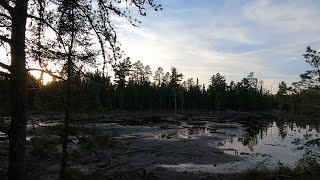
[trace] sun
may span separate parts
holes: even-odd
[[[43,85],[45,85],[51,82],[52,81],[53,81],[52,75],[51,77],[49,74],[45,73],[43,73],[43,78],[42,76],[43,80],[42,81]],[[40,79],[41,75],[41,72],[39,71],[30,71],[30,74],[36,78],[36,79]]]

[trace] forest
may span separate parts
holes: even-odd
[[[270,110],[277,107],[279,102],[276,101],[269,91],[263,88],[262,80],[260,85],[252,72],[240,82],[227,84],[225,78],[218,73],[212,76],[208,88],[204,85],[199,85],[198,79],[190,78],[183,82],[183,74],[178,71],[175,67],[171,67],[171,72],[164,73],[161,67],[157,69],[153,77],[149,66],[144,66],[141,62],[137,61],[131,65],[131,61],[127,60],[114,67],[116,79],[112,82],[110,77],[106,77],[98,70],[94,72],[83,73],[75,73],[72,82],[71,106],[74,113],[89,112],[96,113],[114,110],[134,111],[139,110],[147,111],[160,110],[174,111],[182,115],[184,112],[203,111],[217,111],[229,109],[240,111],[251,111]],[[37,112],[63,112],[64,94],[64,81],[55,80],[45,85],[41,83],[42,79],[36,79],[30,75],[29,79],[28,104],[29,110]],[[8,102],[5,98],[9,94],[8,80],[2,79],[3,102]],[[6,113],[5,109],[8,105],[3,104],[2,113]]]
[[[272,95],[269,90],[264,88],[263,84],[263,80],[259,80],[254,76],[254,72],[249,73],[249,75],[239,82],[231,81],[228,85],[224,76],[219,73],[214,74],[209,80],[210,83],[206,89],[205,84],[199,85],[198,78],[189,78],[185,80],[183,74],[179,72],[176,67],[172,67],[170,72],[165,72],[161,66],[153,73],[149,65],[145,65],[139,61],[132,63],[128,58],[114,66],[114,81],[110,76],[102,75],[102,71],[87,72],[77,71],[73,72],[71,79],[72,84],[71,105],[73,113],[79,113],[83,112],[94,113],[102,113],[110,111],[171,111],[180,114],[198,112],[205,112],[231,110],[248,112],[280,110],[281,111],[292,112],[301,115],[309,115],[317,116],[319,112],[317,100],[319,96],[317,88],[317,72],[309,71],[301,75],[301,81],[295,82],[289,87],[283,80],[278,86],[278,92]],[[47,84],[43,84],[43,75],[38,79],[29,74],[28,77],[28,106],[30,111],[46,113],[51,112],[58,112],[63,113],[65,82],[56,78]],[[1,111],[2,117],[9,115],[8,106],[9,108],[9,79],[1,78],[1,98],[2,104]],[[308,62],[312,55],[318,57],[318,52],[311,54],[305,54]],[[307,53],[314,51],[308,46]]]
[[[112,1],[60,0],[2,0],[0,4],[0,46],[5,52],[0,62],[0,179],[174,179],[282,179],[289,178],[318,179],[320,166],[319,142],[320,92],[320,52],[308,46],[302,57],[309,66],[309,70],[300,75],[300,80],[289,85],[284,81],[278,84],[278,92],[272,93],[264,84],[263,79],[258,79],[252,71],[238,82],[227,79],[220,72],[211,72],[212,76],[208,78],[209,84],[200,84],[196,73],[193,77],[187,77],[176,67],[172,66],[167,73],[162,67],[152,70],[150,66],[125,55],[118,40],[115,24],[119,18],[128,22],[130,26],[137,27],[140,23],[139,18],[145,16],[151,11],[162,11],[162,6],[153,0]],[[45,84],[44,75],[50,75],[53,79]],[[40,73],[39,78],[34,75],[35,71]],[[111,71],[106,70],[108,66],[112,67]]]

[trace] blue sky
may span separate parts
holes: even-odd
[[[252,72],[260,79],[264,81],[266,87],[270,89],[272,83],[274,87],[283,79],[289,83],[298,80],[299,75],[309,68],[302,56],[308,44],[316,49],[320,49],[320,24],[318,20],[320,16],[320,1],[316,0],[211,0],[161,0],[164,10],[160,12],[148,11],[147,16],[141,18],[140,28],[134,28],[124,21],[118,19],[116,26],[119,33],[119,40],[126,55],[131,57],[132,61],[140,60],[145,64],[150,65],[153,70],[160,66],[169,71],[171,66],[177,67],[184,75],[184,79],[192,77],[208,85],[209,77],[218,72],[225,76],[228,81],[233,80],[238,81]]]

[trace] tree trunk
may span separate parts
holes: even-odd
[[[176,94],[176,90],[174,90],[174,100],[175,106],[174,104],[175,108],[175,120],[176,118],[176,111],[177,107]]]
[[[26,151],[26,136],[27,114],[27,73],[26,69],[25,40],[26,23],[27,15],[27,8],[28,0],[17,0],[12,14],[11,47],[11,73],[12,77],[10,83],[11,81],[11,120],[9,136],[9,166],[8,179],[26,179],[26,157],[25,159]]]
[[[65,179],[66,177],[67,166],[68,150],[68,139],[70,124],[71,102],[70,104],[71,85],[71,56],[69,56],[68,59],[67,82],[66,92],[65,109],[65,119],[63,133],[62,151],[61,170],[60,175],[60,179]]]
[[[60,175],[60,179],[68,179],[67,176],[67,168],[68,148],[68,140],[70,125],[71,104],[71,87],[72,67],[72,53],[74,40],[75,36],[75,32],[73,31],[72,30],[71,36],[71,40],[68,51],[67,68],[67,81],[65,105],[65,118],[63,134],[62,151],[61,170]],[[72,27],[74,27],[74,22],[72,22]]]
[[[182,94],[181,99],[181,114],[183,117],[184,111],[184,99]]]

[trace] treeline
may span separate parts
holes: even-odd
[[[304,116],[320,117],[320,93],[319,80],[320,71],[316,70],[309,70],[305,73],[300,75],[301,80],[293,83],[290,87],[283,81],[279,84],[277,95],[273,95],[263,87],[263,82],[258,80],[255,76],[253,72],[239,82],[232,81],[227,83],[225,77],[219,73],[215,74],[210,77],[210,84],[206,88],[204,84],[199,84],[198,78],[191,78],[185,79],[182,73],[179,72],[177,68],[172,67],[169,72],[165,72],[161,66],[152,72],[150,66],[146,65],[139,61],[132,63],[128,58],[113,66],[114,78],[113,80],[99,71],[84,73],[80,71],[74,71],[71,77],[71,108],[74,113],[89,112],[101,112],[111,110],[174,110],[178,113],[184,112],[217,111],[229,109],[239,111],[244,111],[279,110],[283,112],[290,112]],[[29,110],[44,112],[54,111],[63,113],[65,98],[65,92],[66,82],[61,80],[55,80],[45,85],[42,84],[42,79],[36,79],[29,74],[28,87],[28,98]],[[4,116],[9,114],[9,79],[2,77],[0,81],[0,115]],[[308,47],[305,56],[306,60],[312,67],[317,68],[320,63],[318,52]]]
[[[300,81],[292,83],[292,86],[288,86],[284,81],[279,84],[279,90],[275,97],[276,107],[283,112],[294,113],[295,115],[304,116],[320,117],[320,52],[317,51],[308,46],[304,55],[305,61],[309,64],[311,68],[304,73],[300,75]]]
[[[293,83],[293,86],[289,87],[287,85],[284,81],[279,84],[279,90],[277,94],[275,96],[275,107],[276,107],[282,112],[290,113],[294,113],[296,115],[302,116],[307,117],[305,116],[311,117],[309,116],[316,117],[320,117],[320,91],[319,87],[313,87],[311,86],[307,88],[302,89],[298,89],[302,87],[296,84],[298,83]]]
[[[227,85],[225,77],[218,73],[210,77],[210,83],[208,87],[199,84],[198,78],[183,80],[183,74],[178,71],[176,67],[172,67],[169,72],[164,72],[163,68],[159,67],[153,74],[149,65],[145,65],[139,61],[132,63],[128,58],[123,61],[113,66],[115,79],[112,81],[110,77],[103,76],[100,71],[84,73],[78,72],[74,73],[71,80],[72,88],[71,97],[72,111],[77,113],[82,112],[93,112],[111,110],[174,110],[178,113],[189,111],[213,111],[230,109],[240,111],[252,111],[270,109],[273,107],[272,96],[269,91],[263,88],[263,83],[254,77],[254,73],[251,73],[240,82],[232,81]],[[55,80],[45,85],[41,84],[42,79],[36,79],[30,76],[29,89],[29,109],[37,111],[52,111],[63,112],[65,93],[65,82],[60,80]],[[4,98],[7,91],[2,92]],[[7,81],[2,78],[1,83]]]
[[[83,73],[79,71],[73,73],[72,79],[71,108],[74,113],[89,112],[102,112],[110,110],[174,110],[178,113],[185,112],[215,111],[226,110],[246,111],[277,110],[293,113],[304,116],[320,116],[320,93],[316,78],[312,76],[314,80],[309,76],[305,74],[300,75],[302,80],[294,83],[289,87],[283,80],[279,85],[278,91],[276,95],[272,95],[269,90],[263,88],[263,82],[254,77],[253,72],[239,82],[232,81],[227,83],[225,77],[219,73],[212,75],[209,86],[200,85],[198,78],[189,78],[185,80],[183,74],[179,72],[177,68],[172,67],[169,72],[164,72],[163,68],[159,67],[152,73],[150,66],[146,65],[139,61],[133,63],[128,59],[125,60],[113,66],[115,78],[112,80],[110,76],[105,76],[99,71]],[[36,79],[30,75],[28,79],[28,98],[29,110],[40,112],[59,112],[63,113],[65,98],[65,81],[59,80],[55,80],[45,85],[42,84],[42,79]],[[0,115],[5,116],[9,114],[9,79],[2,77],[0,81]]]
[[[179,112],[221,111],[226,110],[247,111],[278,110],[304,116],[320,116],[320,97],[318,71],[309,71],[300,75],[301,79],[299,82],[295,82],[289,87],[283,80],[279,85],[279,90],[276,95],[272,95],[269,90],[263,88],[263,82],[258,80],[252,72],[240,81],[227,83],[225,77],[219,73],[212,75],[209,80],[210,83],[206,88],[204,84],[199,84],[198,78],[191,78],[185,79],[182,73],[179,72],[177,68],[172,67],[169,72],[165,72],[161,67],[152,72],[150,66],[146,65],[139,61],[132,63],[128,58],[113,66],[114,80],[109,76],[104,76],[102,72],[98,71],[84,73],[80,71],[74,71],[71,80],[71,108],[74,113],[85,112],[101,112],[111,110],[167,110]],[[29,110],[39,112],[63,112],[64,107],[66,82],[62,80],[55,80],[45,85],[42,84],[42,79],[36,79],[29,74],[28,83],[28,104]],[[0,115],[5,116],[9,114],[9,80],[1,76],[0,81]]]

